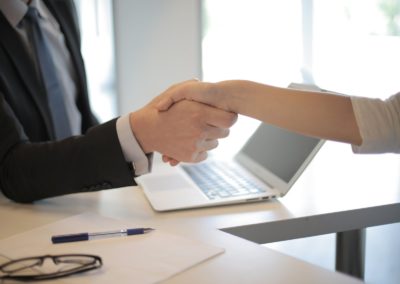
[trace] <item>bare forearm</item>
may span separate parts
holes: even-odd
[[[340,141],[358,145],[362,142],[356,122],[350,98],[340,95],[274,87],[249,81],[234,80],[232,81],[224,81],[216,84],[218,92],[226,96],[230,110],[281,127],[304,134],[331,140]]]

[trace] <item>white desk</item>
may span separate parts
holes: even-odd
[[[284,198],[279,199],[273,206],[279,210],[265,211],[262,215],[249,213],[247,217],[252,216],[251,221],[243,225],[238,223],[229,225],[229,231],[237,233],[259,243],[265,243],[307,236],[344,231],[397,222],[400,222],[400,156],[391,154],[379,155],[356,155],[352,154],[348,145],[330,142],[325,144],[310,166]],[[261,232],[266,225],[266,230]]]
[[[181,212],[160,214],[153,212],[139,189],[132,187],[96,193],[89,193],[66,196],[45,201],[32,205],[19,205],[0,197],[0,216],[1,222],[0,239],[27,230],[62,219],[66,217],[84,212],[91,211],[116,218],[121,218],[160,229],[225,248],[225,252],[170,279],[164,283],[219,283],[341,283],[361,283],[354,278],[320,268],[218,230],[213,226],[225,218],[230,220],[241,213],[235,213],[235,207],[186,212],[189,214]],[[252,205],[248,205],[248,209],[251,210]],[[125,283],[119,280],[118,283]]]
[[[400,157],[394,154],[376,155],[354,155],[349,146],[341,143],[327,142],[310,166],[286,197],[279,200],[279,211],[279,216],[270,217],[265,215],[260,219],[244,225],[234,224],[227,226],[225,231],[258,243],[266,243],[316,235],[338,232],[337,237],[336,266],[337,270],[362,278],[364,273],[364,264],[365,228],[378,225],[400,222]]]
[[[259,243],[263,243],[319,234],[350,230],[400,221],[400,211],[399,168],[393,169],[394,165],[398,165],[398,157],[393,155],[385,156],[353,156],[347,147],[335,143],[331,145],[327,144],[295,186],[286,197],[275,201],[251,204],[161,213],[153,211],[139,188],[126,188],[93,193],[78,194],[45,200],[32,205],[17,204],[0,197],[0,238],[6,237],[83,212],[92,211],[107,216],[134,221],[146,222],[150,225],[226,248],[225,253],[195,267],[169,280],[167,283],[358,283],[355,279],[319,268],[218,230],[222,229]],[[340,154],[328,158],[331,147],[339,148]],[[372,175],[377,169],[389,165],[390,169],[378,175]],[[323,165],[330,161],[335,171],[329,170]],[[357,170],[359,165],[367,165],[365,169]],[[347,163],[341,163],[346,157]]]

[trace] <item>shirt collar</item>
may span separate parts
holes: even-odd
[[[28,9],[28,4],[29,0],[0,0],[0,10],[3,14],[9,23],[15,28],[16,28],[24,17]],[[31,0],[29,6],[34,7],[38,10],[39,16],[42,18],[47,19],[47,15],[43,9],[43,4],[41,0]]]

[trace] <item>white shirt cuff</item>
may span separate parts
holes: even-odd
[[[142,149],[132,132],[130,124],[129,114],[118,118],[116,125],[117,133],[122,150],[126,161],[128,162],[132,162],[136,177],[150,172],[151,168],[151,164],[152,155],[147,156]]]

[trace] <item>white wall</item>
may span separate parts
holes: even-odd
[[[114,0],[113,5],[114,17],[117,82],[119,113],[124,114],[140,108],[165,89],[174,83],[195,77],[201,78],[201,31],[200,0]]]

